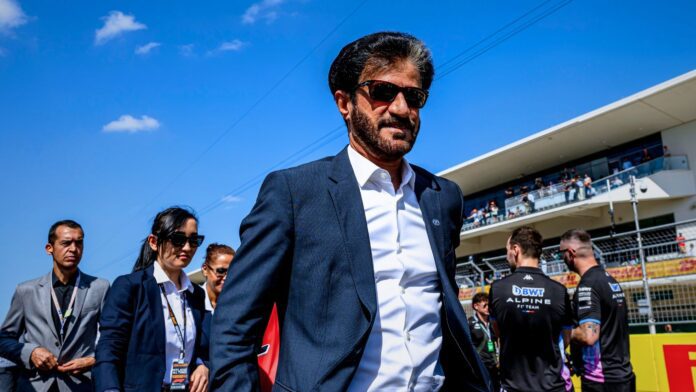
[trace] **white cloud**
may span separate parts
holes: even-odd
[[[162,45],[160,44],[162,43],[154,42],[150,42],[144,45],[140,46],[139,46],[135,49],[135,53],[140,55],[144,55],[149,53],[152,50]]]
[[[8,32],[12,29],[26,23],[27,22],[27,18],[20,6],[15,0],[0,0],[0,32]]]
[[[223,52],[234,51],[239,51],[248,44],[238,39],[234,39],[234,40],[221,43],[219,47],[214,50],[208,52],[207,55],[212,55]]]
[[[238,203],[244,201],[244,198],[240,197],[241,196],[228,195],[226,196],[224,196],[221,201],[225,203],[231,204]]]
[[[119,11],[111,11],[108,16],[102,18],[105,22],[103,27],[95,31],[95,45],[99,45],[103,44],[107,41],[126,32],[145,29],[148,27],[141,23],[135,21],[135,17],[132,15],[126,15]]]
[[[260,19],[262,19],[269,23],[273,22],[278,16],[278,7],[286,0],[263,0],[249,6],[241,18],[243,24],[254,24]]]
[[[111,121],[101,129],[105,132],[118,132],[135,133],[145,131],[151,131],[159,128],[160,124],[159,121],[151,117],[144,115],[139,119],[135,118],[130,115],[121,115],[118,120]]]
[[[185,44],[187,45],[183,45],[179,46],[179,52],[182,56],[189,57],[193,56],[195,54],[194,51],[194,44]]]

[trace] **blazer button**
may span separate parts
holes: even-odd
[[[55,344],[56,347],[59,347],[60,345],[58,341],[56,341]]]

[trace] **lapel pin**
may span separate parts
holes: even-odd
[[[437,219],[433,219],[432,222],[433,225],[436,226],[440,226],[440,221]]]

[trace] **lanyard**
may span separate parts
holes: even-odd
[[[170,304],[168,300],[167,295],[164,288],[164,284],[159,284],[160,289],[163,295],[168,308],[170,318],[175,328],[178,337],[181,342],[180,358],[182,361],[185,357],[186,329],[186,323],[187,319],[186,314],[186,298],[184,294],[182,301],[183,325],[184,328],[183,333]]]
[[[487,326],[479,319],[478,315],[473,316],[475,317],[476,323],[480,325],[482,330],[483,330],[486,335],[488,339],[488,340],[492,340],[491,333],[488,326]]]
[[[78,274],[68,307],[64,314],[63,312],[57,298],[54,287],[52,287],[51,293],[52,299],[58,315],[60,323],[60,330],[61,342],[64,337],[64,331],[67,320],[72,315],[78,289],[80,282],[80,274],[78,271]]]

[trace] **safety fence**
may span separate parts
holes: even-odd
[[[651,306],[656,325],[696,323],[696,220],[658,226],[641,230],[642,248],[646,263],[647,280],[651,301],[647,301],[646,291],[643,286],[643,274],[640,261],[640,249],[635,231],[597,238],[593,240],[593,244],[595,255],[607,272],[619,282],[626,296],[629,312],[629,322],[631,326],[648,325],[649,306]],[[460,289],[460,300],[467,311],[471,311],[470,299],[477,292],[488,290],[490,283],[510,273],[510,268],[505,256],[500,256],[479,260],[471,259],[457,265],[456,279]],[[578,275],[569,271],[558,253],[559,246],[544,247],[540,263],[541,269],[552,278],[564,284],[572,295],[580,279]]]

